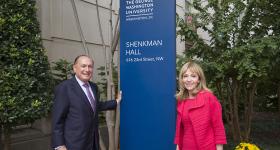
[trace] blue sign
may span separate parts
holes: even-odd
[[[120,150],[175,150],[175,145],[173,144],[175,132],[176,106],[175,96],[176,88],[176,45],[175,0],[120,0],[121,27],[120,38],[120,76],[121,88],[123,92],[123,98],[121,106],[120,125]]]

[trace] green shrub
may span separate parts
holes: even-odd
[[[1,0],[0,3],[0,68],[0,123],[2,127],[11,129],[15,125],[31,123],[46,114],[50,110],[51,102],[50,93],[51,89],[50,85],[51,79],[48,60],[42,45],[40,34],[39,24],[36,17],[36,13],[35,0]]]

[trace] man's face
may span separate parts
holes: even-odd
[[[75,65],[74,63],[73,70],[74,72],[79,79],[84,82],[88,82],[91,79],[93,71],[93,63],[92,59],[89,58],[85,56],[81,56],[77,61]]]

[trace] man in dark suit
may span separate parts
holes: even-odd
[[[59,84],[55,89],[55,95],[52,113],[52,147],[56,150],[99,150],[98,118],[98,111],[105,110],[115,109],[117,105],[121,99],[121,92],[117,99],[104,102],[99,102],[99,94],[98,90],[97,85],[89,81],[91,79],[93,71],[93,66],[94,62],[89,56],[85,55],[81,55],[75,58],[73,68],[75,75],[74,77]]]

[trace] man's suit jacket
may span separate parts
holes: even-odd
[[[65,144],[68,150],[99,150],[99,145],[98,122],[98,111],[112,109],[116,108],[117,104],[115,100],[112,100],[104,102],[99,102],[100,95],[98,91],[97,85],[91,82],[90,83],[91,88],[94,94],[96,101],[96,112],[93,111],[87,97],[77,81],[75,77],[71,78],[71,79],[64,81],[58,85],[55,89],[55,94],[53,107],[52,114],[52,147],[54,148]]]

